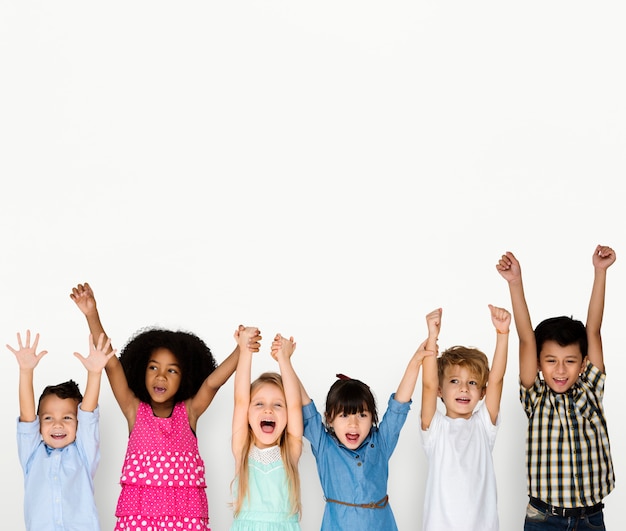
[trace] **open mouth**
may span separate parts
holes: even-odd
[[[55,434],[51,434],[51,438],[54,440],[62,440],[67,435],[60,433],[53,433]]]
[[[154,387],[154,392],[157,394],[162,394],[166,392],[166,388],[162,387]]]
[[[275,428],[275,422],[270,420],[262,420],[260,424],[261,428],[261,430],[265,433],[273,433],[273,432]]]
[[[457,403],[463,404],[464,405],[470,403],[470,399],[468,398],[458,398],[456,399]]]
[[[346,433],[346,440],[351,443],[356,443],[359,439],[359,434],[353,433]]]

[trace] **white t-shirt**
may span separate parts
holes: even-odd
[[[500,420],[498,415],[496,426],[492,424],[488,411],[482,401],[470,419],[451,419],[437,410],[428,430],[421,430],[423,446],[429,461],[428,475],[424,500],[423,531],[498,531],[497,492],[492,453]]]

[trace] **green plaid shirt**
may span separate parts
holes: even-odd
[[[555,506],[567,508],[592,506],[602,501],[613,489],[615,480],[607,428],[602,403],[604,391],[605,374],[588,362],[581,376],[568,392],[560,394],[553,392],[538,375],[533,386],[529,390],[520,385],[520,399],[528,417],[528,427],[526,443],[527,483],[529,495]]]

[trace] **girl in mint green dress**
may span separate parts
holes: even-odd
[[[252,344],[259,339],[254,337],[248,329],[234,332],[240,351],[234,384],[235,398],[232,429],[232,449],[235,460],[235,478],[233,482],[233,505],[234,519],[230,531],[300,531],[300,488],[298,464],[302,449],[303,426],[300,384],[291,364],[291,357],[296,345],[292,338],[286,339],[277,333],[272,344],[271,355],[278,363],[281,374],[270,372],[262,374],[251,384]]]

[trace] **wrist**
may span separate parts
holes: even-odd
[[[496,333],[500,335],[505,335],[509,334],[509,330],[503,331],[505,330],[499,330],[497,327],[496,329]]]

